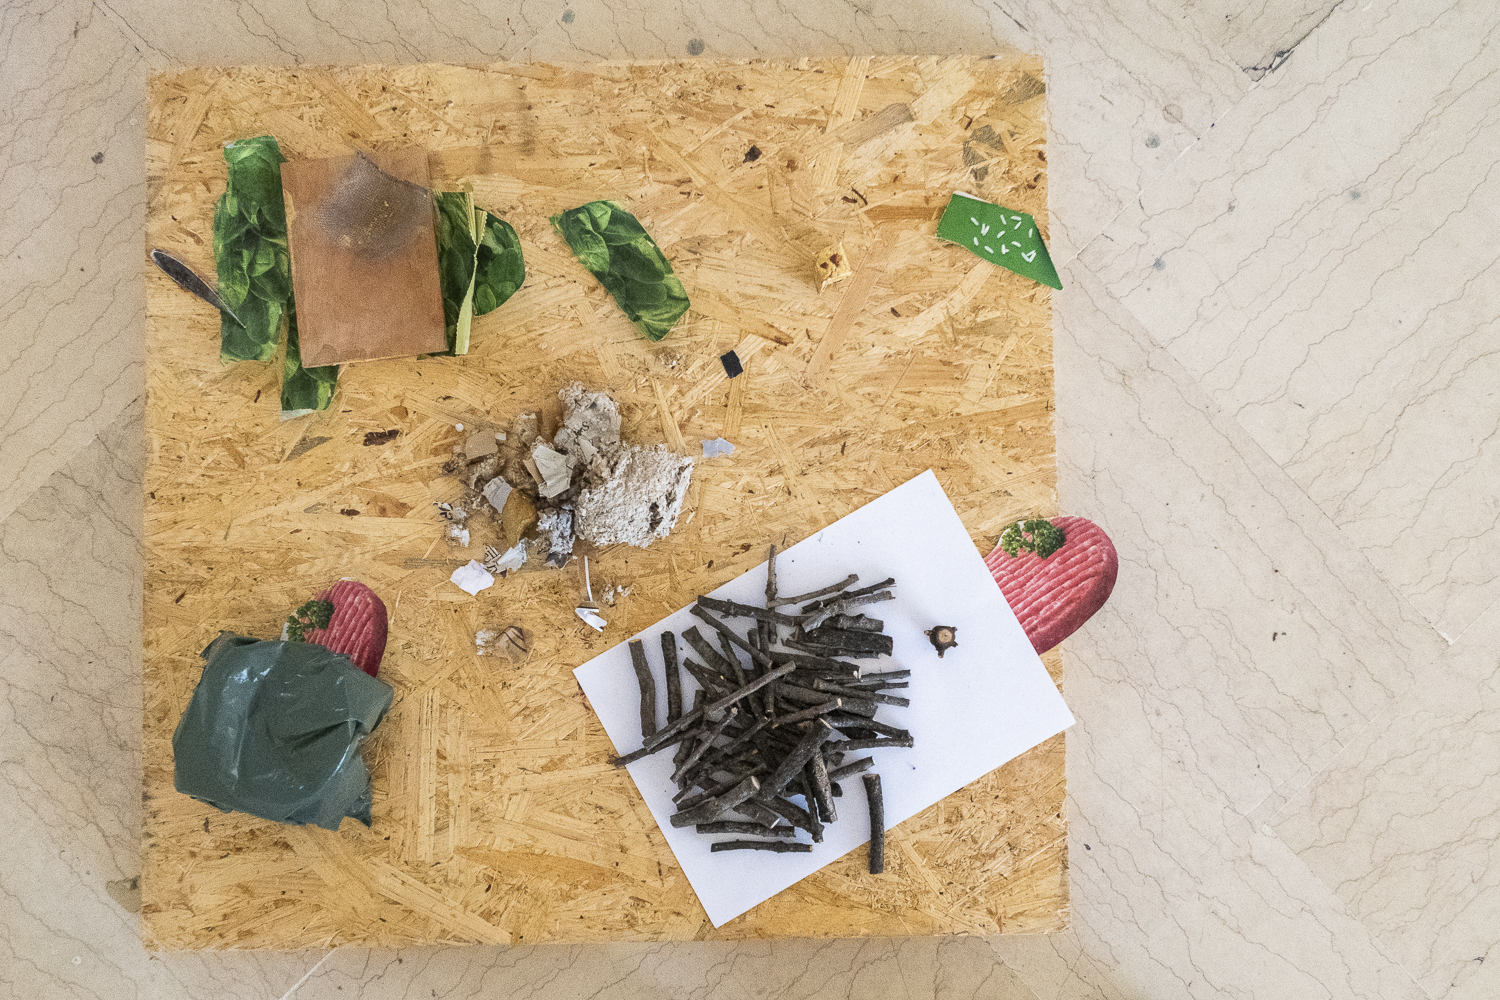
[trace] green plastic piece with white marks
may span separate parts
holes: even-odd
[[[977,256],[1055,289],[1061,289],[1061,283],[1032,216],[990,203],[960,192],[955,192],[939,223],[937,237],[961,245]]]

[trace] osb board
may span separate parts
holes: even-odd
[[[426,145],[439,188],[472,186],[477,203],[509,219],[522,239],[528,281],[510,303],[475,322],[470,356],[348,365],[330,411],[284,423],[277,418],[279,365],[218,362],[216,316],[148,268],[148,427],[143,936],[152,948],[198,948],[986,933],[1059,929],[1066,921],[1063,741],[1059,736],[890,831],[886,873],[870,877],[860,849],[717,930],[710,925],[572,677],[574,666],[763,560],[767,542],[792,543],[931,466],[982,551],[1012,518],[1056,512],[1049,290],[933,238],[938,214],[955,187],[1046,219],[1042,68],[1036,59],[863,58],[847,61],[188,70],[154,76],[150,89],[148,246],[164,247],[212,274],[211,210],[224,182],[223,141],[270,131],[290,159]],[[393,610],[382,677],[395,687],[395,706],[365,750],[374,772],[374,828],[347,821],[337,834],[218,813],[173,791],[170,736],[200,674],[199,652],[221,628],[271,638],[285,613],[330,580],[348,574],[372,584]],[[699,465],[677,531],[645,550],[613,548],[593,561],[593,589],[630,588],[604,609],[610,627],[598,636],[571,614],[582,587],[577,568],[511,577],[473,599],[446,581],[470,552],[448,549],[432,505],[463,490],[447,468],[465,427],[501,427],[526,410],[557,421],[557,390],[572,380],[608,389],[623,408],[626,438],[695,453],[702,439],[726,436],[737,451]],[[601,196],[626,202],[657,239],[689,290],[693,308],[665,342],[646,343],[550,229],[550,214]],[[476,629],[513,622],[533,630],[530,658],[520,665],[473,654]],[[819,296],[813,283],[816,253],[841,238],[857,273]],[[718,356],[735,348],[746,374],[727,381]],[[401,430],[389,444],[364,446],[367,431]]]

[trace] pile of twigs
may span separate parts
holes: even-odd
[[[862,674],[858,666],[845,660],[872,658],[893,651],[883,623],[859,609],[893,599],[892,578],[856,591],[857,575],[820,590],[788,598],[778,595],[775,566],[776,548],[771,546],[764,608],[700,596],[691,612],[708,626],[708,635],[694,625],[681,636],[696,656],[679,659],[676,635],[665,631],[660,638],[666,677],[667,725],[657,728],[656,684],[641,641],[628,644],[641,692],[642,749],[615,759],[620,766],[675,745],[673,780],[678,785],[671,825],[711,835],[733,834],[737,839],[714,842],[712,851],[751,850],[804,854],[823,839],[824,824],[837,821],[836,799],[842,796],[840,779],[869,770],[874,759],[855,752],[913,745],[910,733],[875,718],[880,706],[908,706],[908,699],[888,692],[908,687],[909,669]],[[882,872],[884,827],[879,775],[865,774],[871,821],[870,872]],[[684,709],[680,670],[686,670],[700,685],[691,708]],[[807,832],[812,843],[798,842],[798,830]],[[799,604],[800,612],[780,610]]]

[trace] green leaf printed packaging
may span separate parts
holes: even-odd
[[[953,196],[939,223],[937,236],[965,247],[973,254],[1052,288],[1061,289],[1060,281],[1032,216],[981,200],[957,191]]]
[[[633,214],[614,201],[595,201],[552,217],[552,224],[579,260],[613,296],[619,306],[648,339],[654,342],[664,338],[690,306],[687,294],[670,263]]]

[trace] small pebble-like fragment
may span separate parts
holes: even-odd
[[[816,262],[816,270],[820,293],[832,284],[852,276],[853,272],[841,242],[825,248],[818,256]]]

